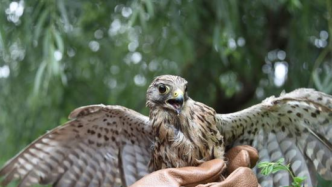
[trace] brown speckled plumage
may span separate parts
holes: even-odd
[[[172,167],[195,166],[205,161],[217,158],[223,158],[224,148],[222,137],[217,129],[216,124],[215,111],[211,108],[201,103],[188,99],[185,107],[179,116],[174,113],[167,112],[161,109],[153,109],[150,114],[155,138],[151,163],[154,170]]]
[[[9,161],[5,165],[0,171],[0,176],[4,177],[1,182],[2,187],[16,179],[20,180],[19,186],[24,187],[36,184],[51,184],[56,187],[89,186],[93,187],[116,186],[128,186],[151,171],[148,166],[153,170],[170,167],[180,167],[190,165],[197,165],[202,162],[215,158],[223,158],[224,148],[240,144],[248,144],[257,148],[260,156],[260,161],[275,161],[282,157],[289,163],[292,170],[297,176],[306,176],[305,186],[317,186],[317,173],[327,180],[332,180],[332,96],[309,89],[299,89],[287,94],[282,94],[279,98],[271,97],[259,104],[239,112],[231,114],[216,114],[212,108],[191,99],[187,92],[187,81],[177,76],[165,75],[156,78],[149,87],[147,91],[147,105],[150,109],[150,115],[147,117],[125,107],[117,106],[93,105],[79,108],[73,111],[70,116],[71,121],[46,133]],[[290,176],[285,172],[279,172],[269,177],[264,177],[258,174],[259,180],[263,186],[284,186],[290,184]]]
[[[155,137],[153,145],[152,159],[150,165],[153,170],[174,167],[195,166],[205,161],[215,158],[223,158],[224,150],[224,146],[222,137],[217,129],[216,122],[216,113],[213,109],[201,103],[196,102],[189,98],[187,93],[184,92],[187,85],[187,81],[180,77],[167,75],[158,77],[155,80],[150,86],[147,92],[147,105],[150,109],[150,119]],[[169,95],[177,89],[182,89],[185,95],[182,109],[180,114],[178,114],[170,108],[167,108],[167,100],[173,96],[168,95],[164,98],[157,99],[157,101],[153,100],[151,95],[155,94],[157,88],[161,83],[170,87]]]

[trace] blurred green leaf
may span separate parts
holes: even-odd
[[[151,0],[143,0],[143,2],[145,2],[147,8],[147,12],[149,15],[149,16],[153,17],[154,15],[154,10],[153,1]]]
[[[289,165],[284,165],[284,158],[280,158],[277,162],[262,162],[258,163],[257,167],[261,169],[261,174],[267,176],[275,173],[281,171],[287,171],[292,178],[293,182],[291,187],[301,187],[303,182],[304,182],[305,178],[301,177],[294,176],[294,175],[291,170],[290,171]]]
[[[37,18],[37,23],[35,27],[34,38],[34,39],[38,41],[42,32],[44,32],[45,27],[44,26],[44,25],[46,21],[49,16],[50,13],[48,8],[44,8],[42,12],[39,18],[39,15]]]
[[[53,29],[53,35],[54,35],[57,48],[57,51],[58,49],[60,53],[63,54],[64,50],[64,45],[61,35],[60,37],[60,33],[55,29]]]
[[[47,65],[44,61],[43,63],[41,63],[39,67],[35,78],[34,87],[34,94],[37,95],[38,95],[38,93],[40,90],[42,80],[43,76],[44,73]]]

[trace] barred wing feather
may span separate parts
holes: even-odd
[[[69,116],[71,121],[50,131],[35,141],[12,159],[0,170],[0,176],[5,176],[1,184],[5,186],[12,181],[18,179],[20,187],[24,187],[31,186],[35,184],[51,184],[56,187],[63,187],[86,186],[92,187],[123,186],[129,185],[148,173],[148,163],[150,159],[150,148],[152,132],[148,117],[147,117],[124,107],[116,106],[92,105],[75,109]]]
[[[306,176],[306,186],[317,186],[317,173],[327,180],[332,180],[332,96],[310,89],[299,89],[287,94],[283,94],[279,97],[271,97],[263,101],[262,103],[236,113],[228,114],[218,114],[217,116],[219,129],[224,136],[227,147],[242,144],[248,144],[257,148],[259,152],[260,161],[276,161],[280,158],[285,158],[285,162],[290,164],[292,171],[298,176]],[[279,172],[270,177],[258,176],[262,186],[283,186],[288,185],[291,179],[287,172]]]

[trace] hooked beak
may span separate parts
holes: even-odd
[[[184,100],[183,92],[179,89],[177,89],[177,90],[173,92],[172,96],[173,96],[172,98],[167,100],[166,102],[174,108],[178,116],[181,112],[182,106],[183,106]]]

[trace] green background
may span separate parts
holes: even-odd
[[[145,105],[145,94],[147,87],[154,77],[163,74],[173,74],[180,75],[189,81],[189,94],[195,100],[203,102],[213,107],[220,113],[233,112],[259,102],[270,95],[278,95],[283,90],[289,91],[302,87],[308,87],[332,94],[332,2],[328,0],[251,0],[247,1],[239,0],[120,0],[97,1],[59,0],[37,0],[19,1],[1,0],[0,6],[0,166],[29,143],[48,130],[66,122],[68,114],[74,109],[81,106],[100,103],[122,105],[148,115]]]

